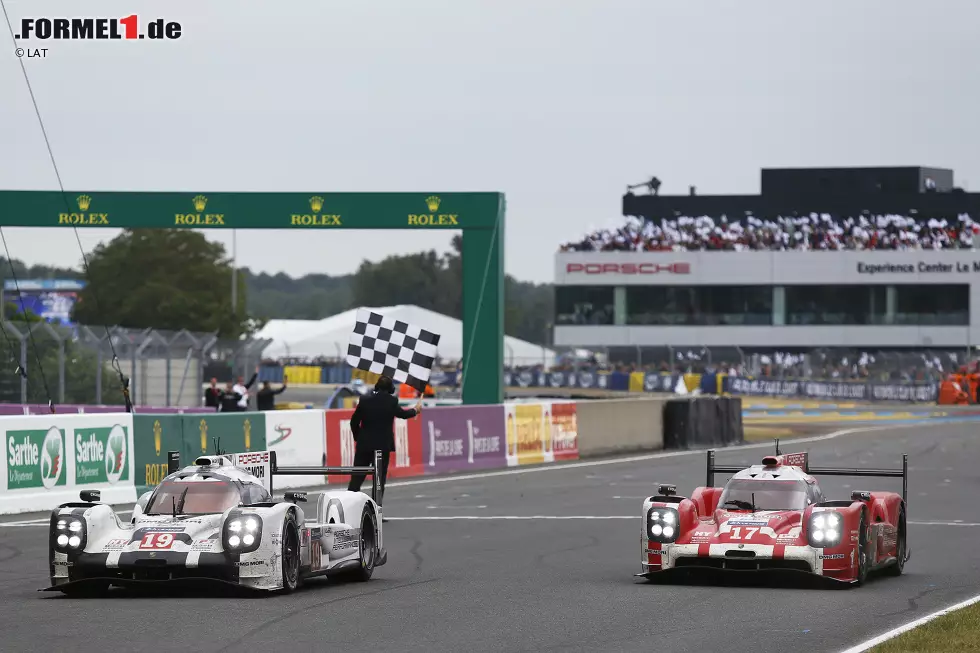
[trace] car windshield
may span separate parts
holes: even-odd
[[[238,488],[230,482],[217,480],[202,480],[188,481],[172,480],[163,482],[156,490],[148,503],[146,514],[155,515],[173,514],[175,505],[178,514],[193,515],[221,513],[240,504],[242,499]]]
[[[807,492],[803,482],[794,480],[772,480],[732,479],[726,486],[719,500],[718,507],[722,509],[750,510],[754,506],[756,511],[771,510],[802,510],[806,508],[807,502]]]

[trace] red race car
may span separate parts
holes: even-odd
[[[906,524],[907,454],[900,470],[809,468],[807,453],[780,454],[777,440],[776,455],[763,457],[762,464],[745,468],[714,465],[714,451],[707,451],[707,487],[697,487],[690,498],[676,496],[676,486],[660,484],[657,496],[647,498],[643,505],[641,576],[652,579],[674,572],[699,570],[800,572],[852,584],[861,584],[871,571],[884,570],[892,575],[900,575],[909,556]],[[814,476],[902,477],[903,493],[854,491],[849,500],[827,500]],[[734,474],[723,488],[713,487],[715,473]]]

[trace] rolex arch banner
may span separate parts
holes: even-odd
[[[127,413],[77,414],[0,417],[6,451],[0,469],[4,490],[0,496],[0,514],[50,510],[67,501],[79,501],[79,490],[92,489],[101,490],[101,500],[106,503],[132,502],[136,501],[133,426],[132,415]]]

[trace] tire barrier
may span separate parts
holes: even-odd
[[[669,449],[704,448],[718,446],[728,446],[744,442],[744,433],[742,418],[741,397],[717,397],[703,396],[699,397],[671,399],[666,401],[663,419],[663,434],[664,446]]]

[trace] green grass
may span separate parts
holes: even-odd
[[[945,615],[870,649],[870,653],[951,653],[980,651],[980,603],[968,607]]]

